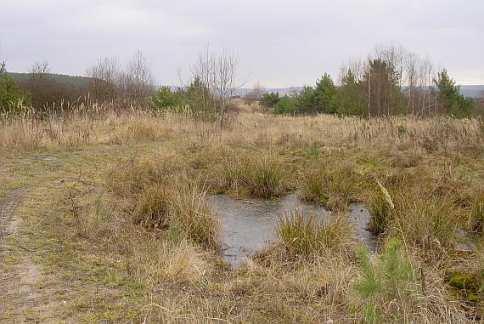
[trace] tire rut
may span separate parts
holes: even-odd
[[[15,210],[23,197],[24,191],[23,189],[18,189],[11,192],[4,198],[0,202],[0,255],[4,252],[5,248],[5,240],[7,236],[15,232],[15,218],[14,216]]]

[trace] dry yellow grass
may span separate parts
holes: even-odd
[[[343,166],[351,171],[342,173],[335,184],[356,181],[357,187],[350,198],[367,204],[382,185],[395,207],[395,213],[389,221],[381,239],[383,246],[390,237],[401,240],[415,274],[414,291],[398,298],[379,297],[381,321],[418,322],[466,322],[483,313],[480,304],[467,300],[463,292],[448,284],[449,273],[455,271],[482,274],[482,236],[469,235],[476,247],[475,251],[459,252],[457,229],[469,233],[474,201],[483,186],[484,127],[480,119],[458,120],[441,117],[426,119],[399,117],[384,119],[337,118],[333,116],[287,117],[244,111],[232,116],[223,130],[211,123],[193,120],[189,116],[173,114],[155,115],[145,112],[125,112],[105,111],[95,115],[82,114],[40,121],[25,118],[5,121],[0,128],[0,178],[10,187],[17,182],[29,189],[29,197],[22,206],[23,221],[17,243],[36,251],[34,259],[41,265],[44,273],[56,274],[54,300],[68,300],[52,311],[59,318],[79,321],[112,320],[191,322],[227,321],[232,322],[358,322],[363,320],[364,300],[354,289],[355,281],[363,274],[352,246],[345,243],[345,250],[328,248],[332,243],[319,244],[309,263],[306,258],[295,258],[279,245],[266,251],[237,271],[229,270],[210,244],[199,237],[214,237],[216,228],[202,221],[208,212],[203,202],[205,192],[239,193],[231,182],[226,189],[219,185],[227,174],[227,161],[252,161],[269,156],[282,174],[285,190],[301,190],[306,183],[304,175],[325,165],[334,171]],[[177,188],[170,192],[171,217],[179,222],[172,229],[154,228],[134,219],[156,210],[158,200],[153,198],[153,186]],[[250,183],[256,190],[246,190],[246,196],[268,191],[280,181],[267,181],[264,171],[261,180]],[[337,231],[336,236],[351,235],[351,231]],[[240,178],[250,178],[242,167]],[[341,237],[341,242],[354,241],[352,237]],[[20,256],[31,252],[19,248]],[[60,293],[69,290],[68,299]]]

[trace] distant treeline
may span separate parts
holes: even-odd
[[[29,73],[7,73],[5,62],[0,62],[0,114],[12,114],[29,108],[46,113],[52,113],[58,110],[68,110],[71,106],[82,105],[88,106],[94,103],[110,103],[117,109],[140,107],[157,110],[187,111],[195,115],[222,119],[236,90],[234,84],[237,60],[229,55],[214,55],[207,52],[199,56],[198,62],[192,67],[193,75],[188,85],[179,88],[163,87],[157,89],[154,85],[151,72],[142,53],[138,52],[126,66],[121,66],[116,58],[100,59],[94,67],[89,68],[85,77],[75,77],[51,74],[47,62],[35,63]],[[473,100],[464,97],[446,70],[435,71],[430,62],[399,47],[391,46],[378,49],[367,59],[353,62],[342,68],[337,84],[329,74],[325,74],[312,86],[306,86],[302,90],[289,95],[266,92],[260,85],[253,88],[244,98],[249,102],[258,101],[277,114],[315,114],[322,113],[370,117],[403,114],[426,116],[437,114],[446,114],[456,117],[464,117],[484,111],[482,98]]]
[[[147,106],[151,103],[150,99],[156,90],[153,84],[151,74],[140,51],[133,58],[125,69],[121,68],[115,59],[101,59],[96,65],[89,69],[86,77],[61,75],[51,73],[47,62],[34,63],[29,73],[8,73],[6,67],[6,62],[0,62],[0,114],[14,114],[23,110],[30,109],[38,113],[54,113],[58,111],[65,111],[80,105],[91,105],[95,103],[104,103],[109,102],[120,109],[135,106]]]
[[[325,74],[316,82],[315,86],[307,86],[301,91],[292,95],[280,96],[275,93],[265,93],[260,96],[261,101],[267,107],[271,107],[276,114],[309,114],[324,113],[344,115],[356,115],[369,117],[402,114],[410,114],[424,116],[439,114],[446,114],[457,117],[466,117],[479,111],[479,101],[465,98],[445,69],[435,73],[431,63],[427,60],[422,60],[416,55],[396,47],[388,47],[376,50],[375,54],[365,61],[355,62],[343,68],[340,77],[340,83],[337,87],[329,74]]]

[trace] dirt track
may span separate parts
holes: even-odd
[[[15,232],[16,228],[16,220],[14,214],[15,210],[17,206],[21,200],[24,193],[23,189],[18,189],[9,193],[4,199],[0,200],[0,257],[5,251],[5,240],[7,236]]]
[[[22,199],[24,194],[24,190],[18,189],[11,192],[4,198],[0,202],[0,322],[6,321],[23,322],[32,319],[23,315],[35,307],[37,295],[34,288],[38,278],[38,270],[29,257],[22,257],[19,263],[14,267],[5,267],[4,258],[9,255],[11,250],[7,244],[6,240],[9,235],[14,235],[17,230],[18,221],[15,215],[15,211]]]

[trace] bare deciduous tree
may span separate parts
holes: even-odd
[[[119,64],[117,58],[105,58],[103,59],[99,59],[98,63],[87,71],[87,75],[93,79],[90,82],[89,89],[90,95],[96,100],[100,101],[109,100],[113,100],[117,95],[117,84],[120,73],[120,69]]]
[[[257,82],[250,91],[246,94],[244,100],[245,98],[246,103],[251,104],[256,101],[257,101],[261,100],[263,95],[264,95],[265,91],[264,86],[263,88],[259,82]]]
[[[143,55],[141,51],[138,51],[129,63],[124,71],[121,67],[117,58],[108,58],[100,59],[95,66],[87,70],[87,75],[92,78],[90,85],[90,94],[95,100],[102,101],[110,101],[118,99],[128,104],[143,104],[146,98],[152,94],[153,88],[153,78],[146,59]]]
[[[140,50],[133,57],[131,61],[128,64],[127,69],[124,75],[124,80],[123,84],[125,92],[128,97],[136,100],[137,99],[145,98],[151,94],[153,90],[153,78],[146,59]]]
[[[45,78],[45,75],[50,72],[50,68],[48,63],[47,61],[44,61],[40,62],[35,62],[32,66],[30,72],[31,70],[31,76],[32,80],[39,80]]]
[[[197,63],[192,68],[193,79],[198,80],[208,91],[214,99],[215,108],[217,112],[220,124],[222,127],[225,117],[225,113],[228,105],[234,93],[235,87],[235,83],[238,61],[236,57],[225,52],[219,54],[211,53],[208,48],[204,52],[199,55]]]
[[[1,42],[0,45],[0,74],[6,72],[6,58],[2,55],[1,46]]]

